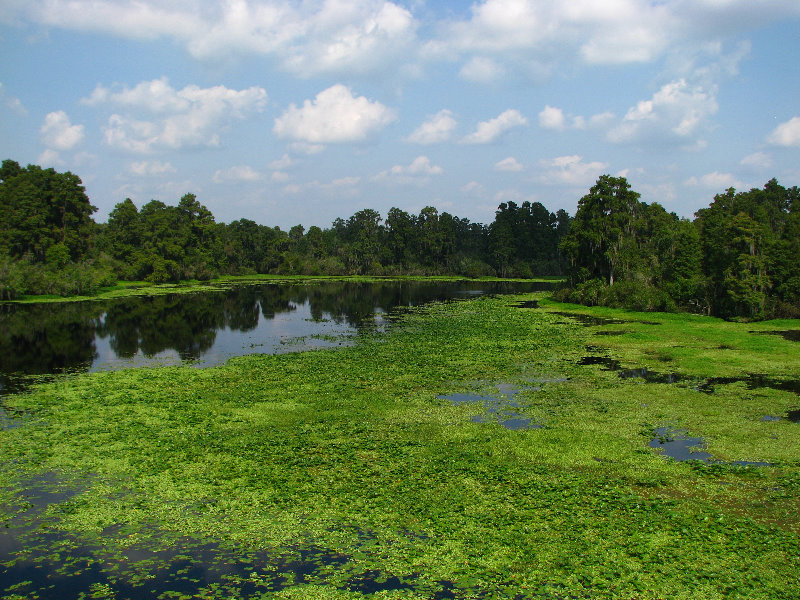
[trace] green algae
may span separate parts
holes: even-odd
[[[439,304],[409,310],[389,332],[361,334],[356,345],[342,349],[243,357],[211,369],[168,367],[71,376],[6,401],[25,415],[20,426],[0,431],[5,522],[19,529],[20,514],[37,527],[22,537],[41,564],[88,570],[87,559],[103,579],[86,588],[85,597],[126,597],[127,589],[146,595],[165,551],[197,557],[212,546],[217,563],[247,557],[251,573],[229,573],[216,581],[176,582],[174,594],[206,598],[255,597],[292,599],[411,598],[793,598],[800,584],[800,425],[786,421],[763,422],[762,414],[782,414],[800,402],[792,392],[724,385],[710,395],[686,385],[623,380],[610,371],[578,365],[587,344],[602,344],[606,353],[628,366],[664,367],[698,378],[758,372],[785,379],[800,371],[800,357],[788,339],[749,333],[754,326],[684,315],[652,315],[556,304],[540,294]],[[715,458],[766,461],[776,466],[752,468],[674,463],[647,448],[652,431],[669,424],[703,437]],[[474,423],[475,408],[437,397],[460,392],[489,393],[498,383],[519,385],[519,411],[543,428],[511,431],[494,422]],[[37,476],[70,495],[26,514],[24,489]],[[588,327],[565,321],[556,311],[612,316],[625,324]],[[44,593],[33,584],[12,583],[4,595]],[[758,323],[759,330],[798,328],[799,322]],[[541,309],[516,309],[513,303],[536,298]],[[302,576],[291,566],[304,561],[315,566]],[[598,337],[597,331],[617,329],[624,334]]]

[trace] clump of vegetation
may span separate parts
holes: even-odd
[[[643,204],[625,179],[603,175],[580,202],[568,234],[561,240],[561,248],[569,259],[569,286],[559,292],[559,299],[583,304],[626,307],[638,310],[673,310],[680,308],[726,318],[758,319],[800,316],[800,188],[787,189],[771,179],[763,188],[737,193],[732,189],[716,196],[709,208],[699,210],[693,223],[666,212],[660,204]]]

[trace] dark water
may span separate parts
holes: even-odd
[[[0,394],[17,391],[34,376],[59,374],[64,372],[108,370],[128,367],[192,363],[202,367],[217,365],[232,357],[255,353],[278,353],[341,345],[361,330],[385,326],[397,310],[430,302],[473,297],[486,294],[520,293],[552,288],[550,283],[462,282],[322,282],[310,284],[238,285],[225,290],[149,297],[133,297],[111,301],[52,304],[0,304]]]
[[[714,459],[711,454],[705,451],[705,440],[700,437],[688,437],[685,431],[668,427],[659,427],[654,432],[654,438],[650,441],[649,446],[658,450],[663,456],[671,458],[676,461],[682,461],[695,460],[711,464],[724,464],[740,466],[771,466],[769,462],[755,461],[733,461],[727,462]]]

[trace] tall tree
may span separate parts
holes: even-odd
[[[87,254],[94,224],[90,216],[98,209],[91,204],[79,177],[70,172],[58,173],[53,168],[44,169],[32,164],[23,169],[14,160],[4,160],[0,172],[0,250],[15,258],[27,255],[36,262],[44,262],[47,258],[48,252],[62,254],[72,261],[82,260]]]
[[[600,278],[612,286],[616,278],[627,266],[632,257],[631,244],[635,242],[635,223],[644,206],[639,200],[639,194],[633,191],[625,178],[602,175],[587,195],[580,199],[576,213],[562,247],[570,259],[570,276],[574,284],[593,278]]]

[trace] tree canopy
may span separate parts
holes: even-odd
[[[773,178],[760,189],[738,192],[732,188],[716,195],[708,207],[698,210],[693,221],[667,211],[659,203],[645,204],[624,177],[602,175],[578,202],[574,219],[564,209],[554,213],[538,202],[504,202],[498,205],[493,222],[484,226],[425,205],[417,215],[393,206],[385,216],[367,207],[346,218],[336,218],[329,228],[293,226],[288,232],[246,219],[221,224],[194,194],[187,193],[173,206],[154,199],[139,207],[128,198],[114,206],[106,223],[96,224],[90,216],[95,212],[77,175],[5,160],[0,168],[0,300],[24,293],[82,294],[119,279],[159,282],[210,278],[216,275],[264,273],[319,275],[324,274],[512,276],[566,275],[567,284],[558,297],[588,304],[604,304],[648,310],[689,310],[731,318],[763,318],[773,316],[800,316],[800,189],[784,187]]]
[[[657,203],[643,204],[625,179],[604,175],[579,202],[577,213],[560,245],[568,259],[569,288],[561,292],[562,297],[586,303],[612,304],[647,309],[673,309],[680,306],[727,318],[762,318],[770,316],[800,316],[800,192],[797,187],[786,189],[773,178],[762,188],[738,193],[732,188],[716,196],[708,208],[697,211],[693,222],[667,212]]]

